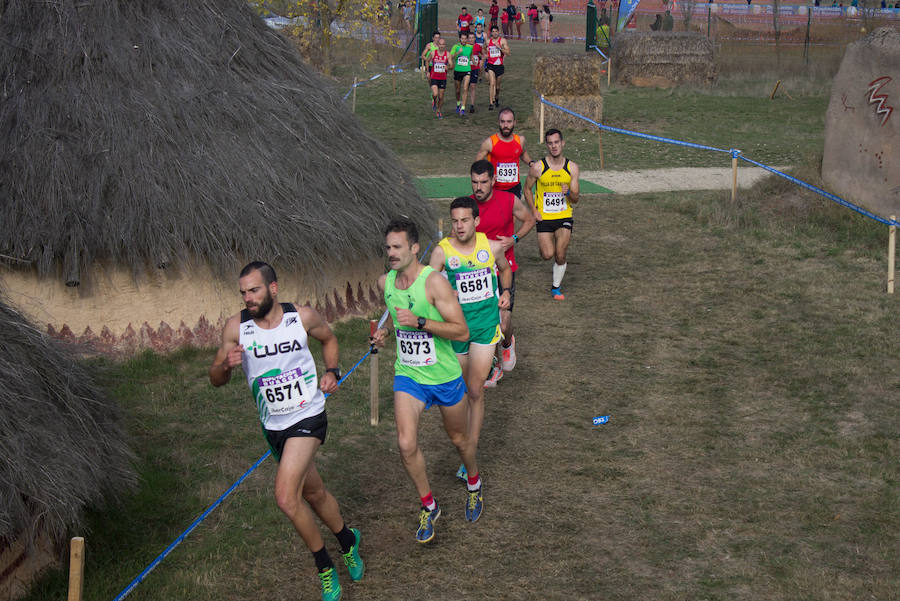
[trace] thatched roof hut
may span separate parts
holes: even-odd
[[[130,466],[131,455],[125,443],[117,409],[104,395],[88,374],[59,344],[40,332],[19,313],[0,300],[0,329],[5,335],[0,350],[0,463],[0,598],[11,598],[24,588],[30,571],[55,559],[54,548],[79,521],[86,506],[96,506],[134,483],[135,477]]]
[[[330,84],[305,64],[289,41],[271,30],[243,0],[216,0],[135,2],[131,0],[61,0],[50,5],[26,0],[0,0],[0,204],[1,275],[13,301],[36,320],[68,336],[115,346],[131,336],[137,346],[154,346],[153,336],[206,343],[218,320],[237,308],[235,271],[248,259],[270,260],[297,289],[294,300],[317,303],[332,316],[369,307],[373,295],[369,286],[381,270],[382,227],[392,216],[408,214],[430,232],[436,220],[415,190],[409,174],[393,154],[363,130]],[[122,317],[90,315],[124,303],[130,305]]]

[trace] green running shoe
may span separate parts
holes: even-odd
[[[464,464],[461,464],[459,468],[456,473],[456,478],[457,478],[467,483],[467,471]]]
[[[466,521],[474,523],[479,519],[483,509],[483,485],[474,491],[467,491],[467,498],[465,511]]]
[[[357,528],[350,529],[355,536],[356,542],[347,553],[342,554],[343,560],[348,569],[351,581],[358,581],[363,577],[365,569],[364,563],[359,553],[359,548],[361,541],[361,533]]]
[[[441,515],[440,507],[436,504],[435,509],[430,511],[424,507],[421,508],[419,519],[419,526],[416,533],[416,540],[420,543],[426,543],[432,540],[435,535],[434,524]]]
[[[339,601],[342,595],[342,591],[335,568],[331,567],[324,571],[319,572],[322,588],[322,601]]]

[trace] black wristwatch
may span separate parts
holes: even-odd
[[[336,379],[336,380],[340,380],[342,376],[342,373],[340,367],[336,367],[334,368],[328,368],[324,371],[327,373],[333,373]]]
[[[426,318],[422,317],[418,317],[417,322],[417,329],[419,330],[423,330],[426,324]]]

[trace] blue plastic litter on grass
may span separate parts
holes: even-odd
[[[597,426],[600,425],[607,423],[609,421],[610,417],[609,415],[605,415],[603,416],[598,416],[594,418],[593,419],[593,425]]]

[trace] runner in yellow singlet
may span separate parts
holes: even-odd
[[[567,266],[567,250],[570,242],[573,225],[573,205],[579,201],[579,168],[577,164],[565,158],[562,153],[565,145],[560,130],[551,129],[546,132],[545,139],[549,154],[542,159],[532,164],[527,178],[524,193],[526,200],[534,209],[539,248],[544,260],[553,259],[551,294],[555,300],[565,300],[560,288]],[[536,194],[532,193],[532,187],[536,187]]]

